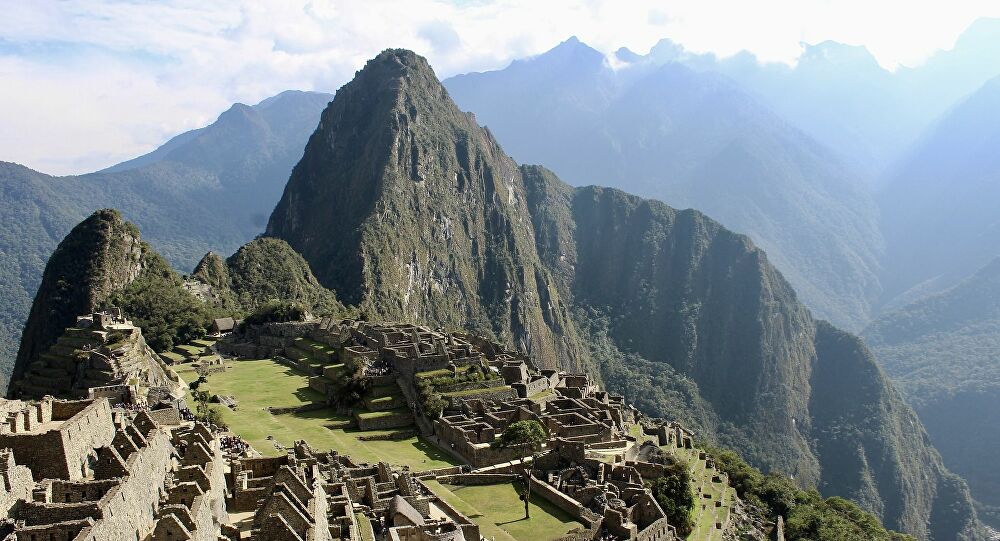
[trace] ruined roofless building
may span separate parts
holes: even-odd
[[[0,465],[6,464],[5,493],[0,494],[9,528],[3,540],[129,541],[155,539],[218,541],[222,523],[226,522],[224,463],[217,438],[203,425],[177,426],[177,412],[137,412],[111,408],[106,399],[70,401],[49,398],[37,403],[0,400],[0,412],[4,417],[0,432]]]
[[[11,383],[11,397],[40,399],[47,395],[63,398],[89,398],[91,389],[134,385],[138,388],[161,387],[177,389],[180,384],[178,379],[147,344],[140,329],[122,315],[118,308],[78,317],[75,326],[66,329],[54,344],[29,366],[22,379]]]

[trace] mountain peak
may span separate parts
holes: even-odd
[[[39,354],[52,345],[65,328],[71,326],[77,316],[93,312],[116,291],[123,289],[137,277],[142,269],[145,250],[137,227],[123,219],[119,212],[113,209],[102,209],[95,212],[72,229],[57,247],[48,261],[23,334],[12,376],[12,381],[18,379]]]
[[[380,76],[404,76],[425,75],[436,79],[433,70],[427,60],[423,57],[410,50],[404,49],[386,49],[374,58],[368,61],[363,69],[357,74],[359,78],[369,75],[376,74]]]
[[[630,63],[640,61],[643,57],[630,49],[626,47],[621,47],[615,51],[614,55],[616,59],[622,62]]]
[[[984,46],[994,47],[1000,37],[1000,18],[996,18],[983,17],[975,20],[958,38],[955,45],[956,49],[962,47],[969,47],[980,48]]]
[[[582,61],[588,63],[604,63],[604,54],[581,41],[576,36],[572,36],[551,49],[535,57],[534,61],[559,61],[563,62],[571,60],[575,62]]]
[[[454,104],[425,59],[409,51],[388,49],[366,64],[353,80],[341,88],[326,110],[268,223],[267,235],[285,240],[307,260],[321,283],[364,312],[399,321],[425,321],[436,326],[471,327],[492,337],[503,338],[549,363],[573,367],[578,343],[566,344],[556,334],[566,314],[547,312],[558,300],[539,294],[535,284],[546,276],[534,252],[534,242],[524,225],[528,216],[527,198],[518,167],[498,146],[491,135]]]
[[[404,49],[386,49],[365,64],[352,81],[340,89],[336,95],[341,101],[349,99],[362,107],[379,104],[394,106],[399,106],[406,101],[403,97],[420,95],[429,96],[435,99],[445,98],[447,94],[427,60],[412,51]]]
[[[803,51],[798,61],[799,67],[832,67],[884,71],[877,60],[865,46],[845,44],[831,40],[827,40],[817,44],[802,43]]]

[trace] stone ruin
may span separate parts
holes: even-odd
[[[145,392],[150,388],[164,388],[177,392],[181,386],[180,380],[147,345],[140,329],[125,318],[118,308],[77,317],[76,325],[66,329],[54,344],[29,366],[23,378],[11,384],[10,397],[40,399],[48,395],[79,399],[104,397],[114,400],[143,401]]]
[[[0,400],[0,513],[0,541],[123,541],[192,540],[325,541],[362,539],[362,531],[369,529],[390,540],[480,540],[478,525],[439,498],[410,471],[392,469],[385,463],[359,464],[335,451],[317,452],[300,440],[282,457],[257,457],[252,449],[224,450],[223,438],[201,422],[182,422],[176,409],[132,410],[112,406],[108,399],[60,400],[47,397],[41,401]]]
[[[467,334],[446,332],[410,324],[325,320],[252,326],[218,344],[233,354],[295,359],[297,342],[307,338],[329,346],[337,352],[324,367],[292,365],[310,375],[309,385],[333,402],[344,372],[359,373],[375,391],[362,402],[373,410],[377,401],[396,407],[408,406],[405,423],[415,422],[426,439],[474,469],[446,475],[441,480],[457,484],[503,482],[522,478],[521,450],[495,448],[492,444],[510,423],[531,419],[544,426],[549,438],[532,464],[531,488],[589,528],[580,539],[627,540],[673,540],[678,536],[644,482],[663,476],[663,463],[649,462],[634,434],[655,439],[657,449],[692,449],[692,434],[676,423],[648,422],[620,396],[603,391],[587,375],[537,368],[531,360],[496,343]],[[337,494],[366,509],[365,514],[377,527],[406,522],[390,539],[444,539],[463,528],[435,526],[437,538],[427,532],[425,497],[434,497],[427,491],[412,491],[405,472],[385,473],[384,466],[362,469],[340,455],[304,453],[298,444],[295,452],[278,460],[283,468],[292,468],[305,488],[320,482],[328,495]],[[434,387],[448,403],[436,418],[422,411],[417,395],[419,379],[453,381],[468,370],[480,370],[486,378]],[[238,491],[268,491],[276,466],[261,469],[258,463],[246,463],[253,474],[237,480]],[[331,531],[349,532],[354,527],[347,513],[328,516]],[[396,424],[369,424],[361,417],[356,424],[363,429],[391,429]],[[380,398],[388,388],[397,389],[405,402]],[[308,507],[308,493],[300,488],[302,507]],[[302,466],[300,455],[307,456],[308,469]],[[258,519],[254,531],[263,527]]]
[[[38,402],[0,400],[0,415],[5,416],[0,431],[0,460],[5,482],[0,489],[6,520],[0,536],[4,541],[38,541],[43,540],[102,541],[162,539],[218,541],[226,517],[225,463],[216,437],[208,427],[199,423],[180,424],[176,410],[133,411],[112,407],[106,398],[87,400],[58,400],[48,397]]]
[[[304,441],[297,441],[285,456],[270,458],[245,458],[233,462],[229,476],[232,497],[230,511],[246,518],[233,525],[251,540],[305,539],[324,541],[361,539],[361,530],[369,528],[386,539],[411,541],[434,540],[459,541],[480,539],[478,525],[440,499],[409,471],[393,469],[383,462],[373,465],[355,463],[350,458],[335,451],[315,452]]]

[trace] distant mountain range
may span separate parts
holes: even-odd
[[[444,82],[449,94],[519,161],[545,164],[573,185],[605,184],[704,211],[730,228],[753,237],[815,315],[856,331],[875,319],[864,335],[925,421],[949,466],[976,479],[971,486],[988,510],[996,504],[994,481],[974,464],[994,446],[978,432],[1000,429],[1000,421],[985,417],[978,423],[949,423],[936,414],[993,399],[968,377],[947,378],[932,389],[928,371],[950,374],[989,369],[991,342],[990,315],[973,327],[961,314],[980,314],[978,304],[1000,296],[977,271],[1000,254],[1000,151],[1000,58],[1000,20],[981,20],[968,29],[950,50],[935,54],[924,65],[888,72],[863,48],[829,42],[807,46],[795,67],[761,63],[747,53],[724,59],[692,53],[665,39],[644,56],[622,48],[609,59],[575,39],[499,71],[458,76]],[[460,322],[579,367],[600,354],[620,362],[599,368],[610,385],[639,385],[629,391],[637,403],[672,414],[685,412],[757,461],[774,450],[752,450],[738,421],[719,411],[714,380],[691,376],[682,351],[657,358],[649,338],[629,335],[629,308],[615,307],[613,298],[577,302],[591,292],[571,286],[587,276],[561,265],[579,256],[564,243],[586,220],[587,198],[631,216],[645,204],[610,191],[568,188],[547,171],[502,160],[497,142],[467,146],[453,157],[467,170],[523,179],[528,209],[509,216],[490,206],[469,226],[490,233],[475,240],[474,251],[432,256],[428,246],[371,245],[364,200],[442,243],[460,234],[443,210],[412,216],[404,199],[386,200],[349,188],[350,201],[325,192],[327,204],[344,212],[325,223],[329,229],[356,222],[339,245],[316,245],[295,233],[295,207],[285,200],[270,221],[269,232],[289,239],[310,260],[318,277],[352,303],[369,303],[382,314]],[[48,256],[71,227],[97,208],[115,207],[141,227],[146,239],[176,267],[189,272],[209,249],[228,254],[261,233],[332,94],[288,91],[253,106],[235,105],[210,126],[182,134],[148,154],[89,175],[54,177],[0,161],[0,288],[0,358],[11,359]],[[425,141],[401,141],[393,159],[415,170],[414,184],[437,173],[439,150]],[[782,468],[815,473],[809,453],[796,449],[788,432],[790,450],[780,458]],[[427,122],[426,115],[388,117],[368,135],[374,140],[396,130],[395,122]],[[660,250],[666,228],[650,225],[644,250]],[[655,287],[636,270],[624,290],[630,295]],[[623,245],[621,254],[657,270],[661,263]],[[671,210],[650,214],[675,227],[687,213]],[[515,259],[483,260],[500,246],[514,250]],[[408,295],[387,294],[377,281],[397,282]],[[296,193],[311,193],[305,172],[295,174]],[[561,216],[554,224],[541,223],[538,205]],[[514,226],[530,218],[536,231],[533,241]],[[670,306],[689,315],[706,308],[695,302]],[[905,329],[956,322],[940,331],[901,332]],[[809,335],[826,327],[795,316]],[[637,378],[636,366],[659,372],[655,378]],[[604,278],[592,282],[609,291],[624,291]],[[410,257],[383,258],[394,249]],[[0,375],[6,376],[11,364],[0,362]],[[313,172],[330,166],[314,162]],[[480,134],[474,122],[466,132]]]
[[[747,53],[724,59],[694,54],[665,39],[643,56],[622,48],[610,60],[573,38],[538,57],[517,61],[500,71],[458,76],[444,82],[459,104],[475,113],[519,160],[548,164],[573,184],[603,183],[699,209],[755,239],[816,315],[857,331],[879,315],[954,286],[1000,254],[1000,50],[1000,20],[981,20],[968,29],[950,50],[937,53],[922,66],[887,72],[866,49],[829,42],[806,46],[796,66],[761,63]],[[915,404],[940,442],[946,463],[979,479],[972,487],[987,507],[995,506],[999,493],[977,462],[996,447],[981,431],[1000,432],[1000,420],[949,423],[939,410]],[[896,340],[891,346],[873,342],[880,357],[901,368],[889,372],[907,388],[910,384],[900,351],[932,363],[924,368],[945,373],[996,360],[969,345],[965,328],[955,336],[949,331]],[[978,392],[979,385],[963,378],[937,384],[956,393]],[[986,344],[996,341],[987,329],[974,335]],[[906,394],[912,401],[928,394],[929,389]],[[872,329],[889,324],[879,318]],[[987,298],[1000,292],[981,291]],[[888,322],[900,315],[886,313]]]
[[[882,248],[876,205],[859,181],[859,174],[834,153],[788,123],[729,78],[676,63],[661,64],[642,58],[614,70],[602,54],[573,39],[536,58],[515,62],[502,71],[453,77],[444,83],[460,107],[472,111],[521,162],[546,164],[574,185],[604,184],[665,201],[679,208],[693,207],[711,214],[728,227],[750,235],[760,244],[817,315],[856,330],[868,320],[870,302],[881,294],[878,277]]]
[[[252,106],[236,104],[209,126],[179,135],[154,152],[99,172],[80,176],[52,177],[15,164],[0,163],[0,285],[5,293],[0,303],[0,358],[12,360],[0,366],[0,383],[6,384],[18,340],[45,263],[58,242],[78,222],[98,208],[115,207],[140,226],[151,243],[178,268],[191,270],[204,253],[212,249],[229,253],[260,233],[322,110],[333,96],[320,93],[289,91]]]
[[[783,277],[747,237],[734,233],[697,211],[682,210],[605,187],[572,187],[541,166],[519,166],[488,132],[455,105],[424,59],[408,51],[388,50],[370,62],[340,91],[325,112],[269,221],[266,234],[283,239],[304,256],[321,283],[368,317],[465,328],[526,350],[543,366],[588,370],[649,414],[682,420],[703,435],[737,449],[757,465],[793,475],[801,484],[853,499],[879,515],[889,526],[928,539],[983,539],[965,484],[943,467],[912,410],[901,399],[858,338],[812,318]]]
[[[950,287],[971,274],[1000,254],[1000,76],[988,82],[953,108],[930,128],[891,172],[886,187],[879,195],[887,244],[884,301],[895,305]]]
[[[1000,444],[1000,257],[958,285],[941,293],[913,303],[882,316],[866,329],[864,336],[885,369],[920,415],[934,443],[949,466],[969,481],[970,488],[983,504],[984,515],[992,523],[1000,522],[1000,475],[993,463]]]

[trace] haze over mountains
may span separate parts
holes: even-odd
[[[869,301],[879,296],[878,269],[882,248],[875,203],[859,184],[857,174],[841,159],[789,124],[731,80],[714,73],[695,71],[681,64],[652,65],[639,61],[635,69],[613,69],[600,53],[572,38],[544,55],[511,65],[503,71],[459,76],[444,82],[462,108],[472,111],[520,161],[545,164],[574,185],[602,184],[665,201],[679,208],[697,208],[757,240],[806,301],[821,316],[857,330],[867,318]]]
[[[978,539],[980,534],[965,484],[943,467],[913,413],[894,390],[859,339],[811,317],[782,276],[747,237],[733,233],[696,210],[681,211],[613,189],[569,186],[541,166],[518,166],[474,119],[457,108],[424,59],[408,51],[387,50],[368,63],[352,82],[342,88],[323,115],[268,224],[267,234],[285,240],[305,257],[321,283],[371,318],[427,321],[431,325],[467,328],[526,350],[544,364],[599,373],[609,388],[639,402],[649,414],[679,419],[744,454],[754,463],[794,475],[802,484],[856,500],[895,528],[932,539]],[[668,375],[667,380],[650,391],[648,374]]]
[[[285,92],[251,107],[238,103],[225,112],[212,125],[177,136],[152,153],[96,173],[69,177],[52,177],[15,164],[0,163],[0,285],[5,293],[0,304],[0,357],[13,360],[18,339],[49,254],[71,227],[98,208],[117,207],[141,227],[146,237],[176,267],[190,271],[204,253],[212,249],[228,253],[260,233],[293,165],[297,162],[319,114],[332,95],[307,92]],[[5,385],[12,366],[11,362],[0,363],[0,377]]]
[[[884,305],[916,284],[898,285],[897,245],[883,241],[879,216],[891,225],[897,212],[892,195],[881,188],[896,179],[902,161],[915,152],[934,162],[938,155],[910,148],[951,106],[1000,73],[1000,20],[982,19],[968,29],[950,50],[939,52],[920,67],[886,71],[865,48],[827,42],[806,47],[796,66],[759,63],[749,52],[723,59],[691,53],[665,39],[644,55],[621,49],[610,59],[573,38],[537,57],[516,61],[503,70],[457,76],[444,81],[460,107],[474,112],[518,160],[545,163],[572,184],[606,184],[702,210],[760,242],[816,315],[857,331]],[[934,242],[919,248],[935,256]],[[928,238],[916,235],[910,244],[922,244]],[[968,276],[975,268],[964,268],[958,278]]]
[[[0,356],[10,359],[48,255],[67,231],[94,209],[115,206],[141,227],[145,238],[177,268],[189,271],[207,250],[228,254],[263,231],[288,240],[340,299],[385,318],[416,319],[472,328],[571,367],[591,369],[648,411],[678,418],[738,449],[758,465],[779,468],[829,493],[846,494],[882,515],[891,526],[944,539],[975,528],[964,485],[943,467],[911,412],[857,340],[808,314],[856,332],[873,322],[864,335],[918,413],[949,468],[970,478],[972,491],[988,511],[1000,503],[1000,488],[987,465],[996,443],[981,433],[1000,433],[1000,419],[968,412],[1000,410],[993,379],[1000,329],[994,323],[996,264],[983,267],[1000,254],[1000,61],[998,20],[982,20],[923,66],[887,72],[862,48],[827,42],[806,48],[797,66],[763,65],[747,54],[725,59],[693,54],[665,40],[644,56],[622,49],[610,59],[575,39],[499,71],[459,76],[440,84],[409,56],[381,69],[417,70],[362,79],[320,117],[332,95],[289,91],[251,107],[237,103],[210,126],[179,135],[152,153],[86,176],[51,177],[14,164],[0,163],[0,281]],[[666,202],[649,201],[611,189],[571,186],[607,185]]]
[[[943,290],[971,274],[1000,254],[1000,123],[1000,75],[964,99],[933,125],[887,176],[887,185],[879,196],[888,248],[884,298],[891,303]]]

